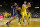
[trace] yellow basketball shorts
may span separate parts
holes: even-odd
[[[25,12],[20,13],[22,14],[22,17],[27,16],[27,13]]]

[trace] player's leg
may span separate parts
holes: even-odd
[[[31,21],[31,17],[30,15],[30,19]]]
[[[29,22],[29,26],[31,23],[31,16],[28,15]]]
[[[20,24],[20,20],[22,15],[19,13],[19,20],[18,18],[19,22],[18,20],[19,23],[17,24]]]
[[[13,18],[8,21],[7,23],[9,23],[16,18],[15,17],[14,15]]]
[[[5,24],[9,27],[10,22],[15,19],[15,16],[13,16],[13,18],[9,20],[9,21]]]
[[[27,13],[26,15],[25,13],[26,19],[27,25],[29,21],[28,18]]]
[[[13,16],[13,18],[9,20],[9,22],[13,21],[15,18],[15,16]]]
[[[24,13],[22,13],[22,16],[20,21],[22,24],[24,17]]]
[[[31,16],[28,15],[28,19],[32,20],[31,19]]]
[[[19,10],[17,10],[18,18],[19,18],[18,20],[19,24],[20,22],[21,15]]]
[[[17,22],[20,22],[20,16],[18,16],[19,20],[18,18],[19,21]]]
[[[31,25],[31,16],[28,17],[30,17],[30,21],[29,21]]]
[[[31,22],[31,16],[29,16],[30,18],[30,24]]]
[[[17,9],[18,19],[19,17],[18,22],[20,22],[20,11],[18,10]]]

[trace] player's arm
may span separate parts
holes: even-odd
[[[15,12],[18,10],[20,10],[20,8],[16,7]]]
[[[15,10],[21,10],[21,8],[19,7]]]
[[[19,10],[21,10],[21,7],[19,7]]]
[[[16,6],[16,11],[19,10],[18,6],[17,8]]]

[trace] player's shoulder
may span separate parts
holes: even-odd
[[[25,6],[23,3],[22,6]]]
[[[24,5],[23,3],[22,5]]]

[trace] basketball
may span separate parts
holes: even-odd
[[[30,5],[30,3],[27,4]]]
[[[31,4],[29,3],[27,5],[29,8]]]

